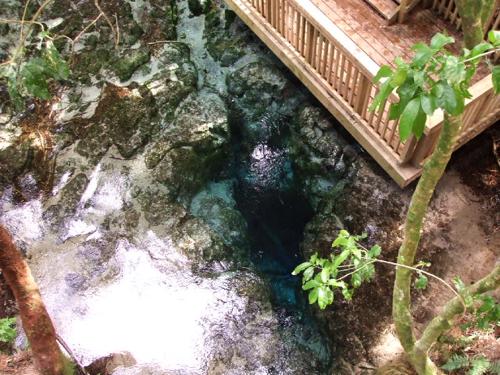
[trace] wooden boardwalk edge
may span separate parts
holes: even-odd
[[[326,108],[334,116],[389,175],[401,187],[405,187],[421,174],[421,168],[417,168],[409,164],[402,165],[399,161],[375,135],[370,133],[374,130],[367,127],[350,111],[346,108],[343,102],[325,90],[321,81],[308,70],[296,55],[295,51],[280,37],[268,29],[267,25],[260,20],[258,15],[248,10],[247,6],[239,0],[225,0],[229,6],[247,25],[273,52],[301,81]]]

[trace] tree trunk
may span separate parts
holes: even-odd
[[[409,206],[404,228],[404,238],[398,254],[398,263],[408,266],[413,266],[421,234],[424,219],[430,200],[451,156],[462,126],[462,116],[452,116],[445,114],[443,125],[436,148],[424,166],[423,171]],[[411,283],[412,271],[401,267],[397,267],[393,296],[393,317],[399,339],[412,364],[420,375],[434,374],[439,371],[429,358],[427,354],[428,348],[424,350],[419,347],[423,341],[416,342],[413,330],[413,319],[411,313]],[[465,46],[470,49],[483,41],[486,22],[494,7],[496,0],[456,0],[457,8],[462,20]]]
[[[480,43],[484,40],[485,29],[496,4],[496,0],[456,0],[456,5],[462,21],[462,28],[464,35],[464,43],[467,49],[471,49],[476,45]]]
[[[451,156],[462,125],[462,117],[445,115],[443,126],[439,138],[437,146],[430,158],[424,165],[422,174],[412,198],[408,211],[404,229],[404,240],[399,250],[397,263],[413,267],[425,215],[427,208],[436,186],[443,174]],[[413,321],[411,313],[411,294],[410,294],[412,270],[397,266],[393,298],[393,317],[397,333],[405,352],[410,353],[414,349],[415,341],[413,330]],[[417,370],[421,375],[426,373],[421,372]]]
[[[40,293],[30,271],[29,267],[16,247],[10,234],[6,229],[0,226],[0,268],[8,285],[11,289],[15,297],[25,332],[29,340],[35,361],[42,375],[64,375],[65,361],[57,343],[55,329],[43,303]]]

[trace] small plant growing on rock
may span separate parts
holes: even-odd
[[[25,20],[26,8],[22,20],[10,20],[0,19],[0,23],[19,24],[19,39],[13,53],[4,61],[0,63],[0,80],[5,80],[10,98],[16,109],[21,109],[24,104],[24,98],[33,97],[45,100],[50,99],[49,84],[51,80],[65,80],[69,78],[70,71],[67,63],[61,56],[54,44],[56,37],[51,34],[45,24],[37,21],[45,8],[51,1],[46,0],[38,9],[30,20]],[[39,31],[33,36],[35,29]]]
[[[0,341],[4,343],[11,344],[14,340],[17,334],[16,327],[16,319],[14,318],[4,318],[0,319]]]

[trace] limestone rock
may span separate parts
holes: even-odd
[[[229,130],[226,107],[223,102],[217,95],[209,93],[191,94],[186,100],[182,102],[176,113],[173,123],[161,133],[156,142],[146,151],[146,166],[153,171],[156,180],[164,184],[170,192],[171,196],[189,196],[199,189],[210,178],[216,174],[227,154]]]

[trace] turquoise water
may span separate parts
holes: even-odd
[[[235,173],[237,180],[236,199],[238,208],[247,221],[251,252],[251,259],[258,271],[267,277],[272,287],[275,305],[289,309],[302,309],[303,297],[300,290],[299,279],[291,275],[292,270],[303,260],[299,252],[299,245],[303,238],[304,225],[313,217],[313,211],[300,191],[299,184],[294,173],[289,150],[289,134],[288,126],[289,118],[282,116],[265,114],[256,124],[251,143],[244,140],[241,132],[235,131]]]

